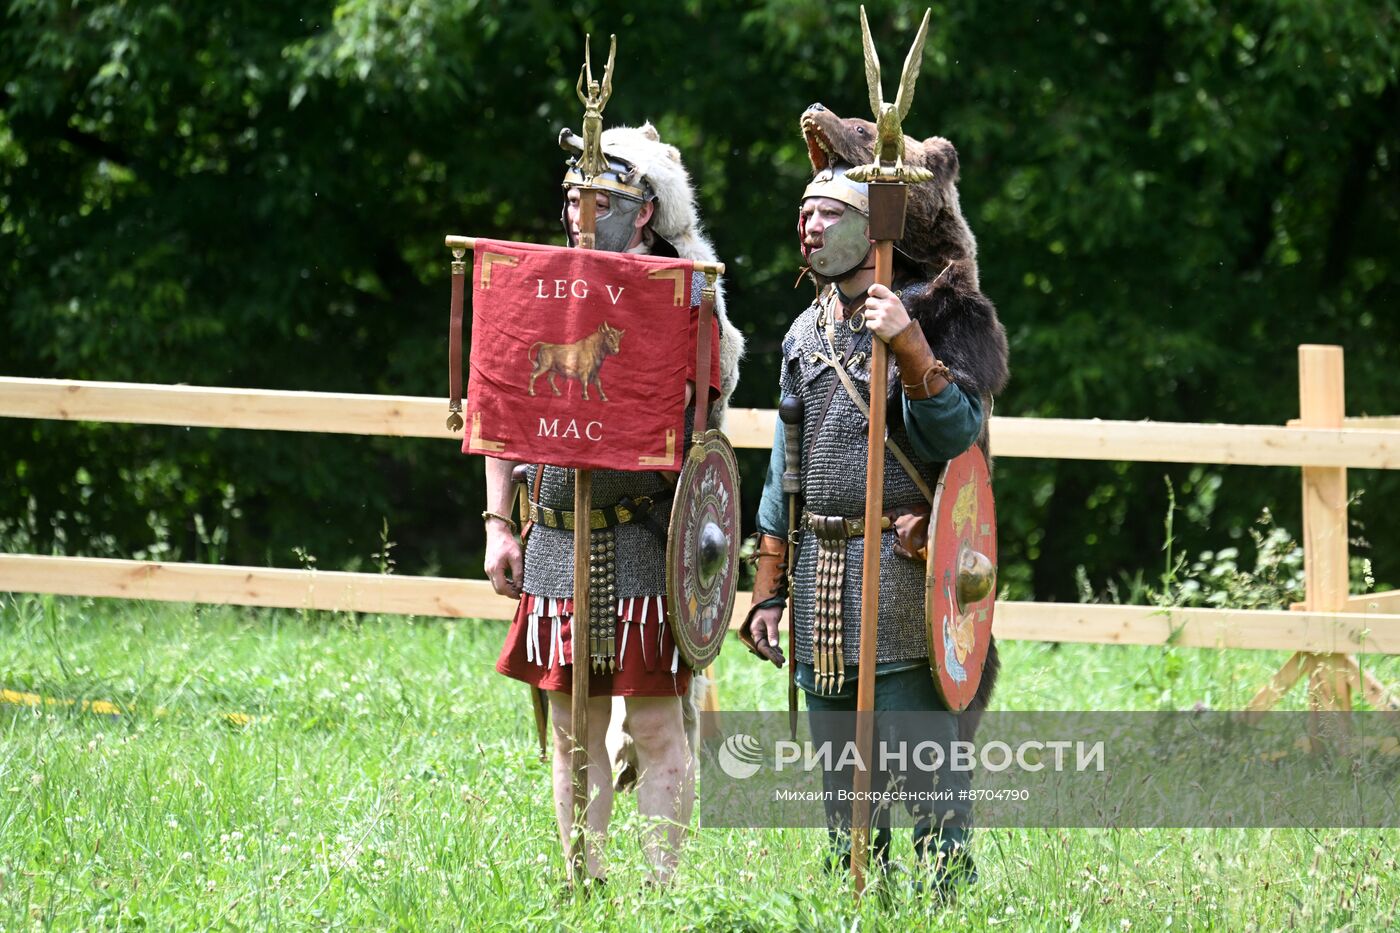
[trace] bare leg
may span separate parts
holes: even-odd
[[[634,740],[641,774],[637,787],[638,807],[642,816],[657,822],[647,830],[644,848],[655,879],[663,883],[669,881],[676,868],[689,824],[694,800],[695,766],[688,749],[680,702],[677,697],[627,697],[627,724]]]
[[[611,769],[606,749],[606,739],[612,704],[612,697],[589,698],[588,711],[589,751],[589,804],[587,808],[585,848],[588,874],[595,878],[603,877],[601,854],[604,848],[613,804],[613,793]],[[553,785],[556,816],[564,849],[567,854],[573,827],[573,789],[571,765],[572,741],[572,712],[570,695],[550,690],[549,695],[554,738]]]

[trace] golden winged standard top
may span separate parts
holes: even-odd
[[[879,60],[872,40],[864,5],[860,11],[868,91],[877,130],[874,162],[854,168],[846,176],[862,183],[881,179],[916,184],[932,180],[933,174],[925,169],[903,165],[904,143],[902,124],[912,105],[915,86],[921,66],[923,49],[931,10],[927,10],[904,64],[895,102],[891,105],[883,100]]]
[[[603,131],[602,114],[612,92],[612,77],[617,44],[615,35],[610,36],[610,49],[601,84],[593,78],[591,70],[591,36],[585,36],[585,62],[581,69],[576,88],[578,98],[585,108],[583,123],[583,150],[578,166],[586,178],[591,178],[603,172],[608,167],[601,148],[601,136]]]

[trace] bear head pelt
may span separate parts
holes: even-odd
[[[919,321],[936,355],[951,368],[956,382],[988,399],[1002,390],[1009,376],[1006,336],[993,305],[980,291],[976,240],[961,211],[957,187],[959,164],[956,148],[946,139],[936,136],[921,140],[905,135],[904,164],[928,169],[935,176],[931,182],[909,186],[904,236],[895,243],[895,249],[914,265],[912,278],[925,280],[930,285],[906,295],[906,303],[912,317]],[[800,126],[814,173],[837,163],[855,166],[873,162],[877,128],[871,120],[842,117],[818,102],[801,115]]]

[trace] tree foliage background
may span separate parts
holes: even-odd
[[[0,16],[0,373],[25,376],[445,396],[446,232],[557,242],[561,156],[555,136],[582,115],[573,90],[585,32],[618,34],[619,54],[608,123],[651,120],[684,152],[728,275],[732,314],[751,338],[737,405],[774,405],[776,344],[809,293],[790,290],[798,265],[792,217],[807,168],[796,118],[814,100],[853,116],[866,110],[855,0],[637,0],[591,3],[486,0],[162,3],[9,0]],[[1281,423],[1297,414],[1296,344],[1337,342],[1347,350],[1348,413],[1400,414],[1400,176],[1399,5],[1393,0],[1238,4],[1185,0],[1096,5],[967,1],[936,5],[909,133],[948,136],[961,152],[963,207],[979,239],[983,284],[1011,335],[1013,382],[996,407],[1001,415]],[[480,575],[482,467],[447,443],[347,437],[0,420],[0,521],[31,549],[293,565],[313,554],[323,568],[382,562],[384,521],[401,571]],[[1160,562],[1169,475],[1183,509],[1175,527],[1179,547],[1218,546],[1243,536],[1264,507],[1298,530],[1298,471],[1003,459],[997,468],[1005,581],[1016,595],[1073,599],[1077,565],[1098,583]],[[1353,510],[1381,578],[1400,581],[1400,476],[1353,470],[1350,484],[1367,492]],[[923,6],[872,1],[867,5],[891,83]],[[742,458],[750,513],[765,458],[748,451]]]

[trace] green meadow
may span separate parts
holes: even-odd
[[[608,850],[612,877],[604,895],[582,903],[569,898],[525,690],[491,671],[503,629],[499,623],[365,617],[18,595],[0,597],[0,672],[7,702],[0,709],[0,929],[701,929],[1224,929],[1391,929],[1400,921],[1400,832],[1346,830],[981,830],[974,841],[982,881],[949,907],[921,899],[897,884],[861,903],[821,868],[825,837],[821,830],[695,830],[673,886],[647,887],[635,803],[620,797]],[[1240,707],[1286,656],[1280,653],[1006,643],[998,709],[1167,709]],[[786,683],[732,645],[716,665],[721,702],[729,709],[783,708]],[[1386,658],[1373,670],[1388,685],[1400,678],[1400,663]],[[908,838],[896,837],[896,860],[909,860]],[[1295,691],[1284,706],[1299,709],[1306,699]]]

